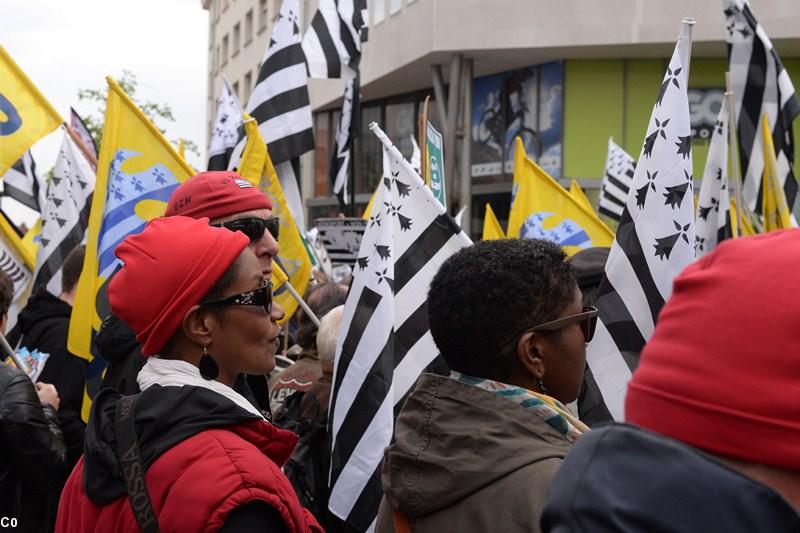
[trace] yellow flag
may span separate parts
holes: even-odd
[[[743,211],[741,212],[742,222],[742,226],[741,231],[738,231],[737,205],[735,198],[730,198],[730,212],[732,232],[734,236],[749,236],[756,235],[757,232],[752,223],[748,214]]]
[[[778,176],[775,153],[771,131],[766,113],[762,117],[762,135],[764,159],[764,169],[762,183],[762,212],[765,232],[792,227],[791,217],[784,190],[779,181]]]
[[[594,208],[583,190],[574,179],[572,179],[570,185],[569,191],[575,200],[582,205],[588,210],[593,212]]]
[[[561,245],[567,254],[571,255],[582,249],[595,246],[611,246],[615,234],[599,218],[592,209],[588,209],[526,155],[522,141],[518,138],[516,142],[514,176],[516,192],[509,218],[508,237],[533,238],[547,239]]]
[[[34,264],[38,251],[39,238],[40,238],[43,220],[40,217],[36,222],[25,234],[22,240],[22,246],[27,250],[24,252],[34,259]]]
[[[502,239],[506,237],[504,232],[490,204],[487,202],[485,206],[485,214],[482,237],[483,240],[491,240]]]
[[[380,188],[383,182],[379,180],[378,185],[372,195],[368,203],[363,212],[362,217],[363,220],[368,220],[371,214],[376,197]]]
[[[273,205],[272,214],[280,217],[281,223],[279,242],[279,254],[276,262],[288,278],[298,294],[303,295],[311,278],[312,265],[302,237],[286,202],[281,185],[255,120],[245,115],[244,126],[248,138],[239,165],[239,174],[258,187],[271,198]],[[281,323],[286,323],[300,306],[283,284],[280,271],[274,271],[277,275],[274,290],[275,299],[287,313]]]
[[[30,146],[44,136],[56,129],[64,121],[56,111],[8,54],[4,48],[0,45],[0,176],[8,171]]]
[[[192,175],[192,171],[171,145],[136,106],[113,79],[108,77],[108,94],[102,144],[98,158],[97,177],[89,219],[85,257],[71,316],[68,340],[68,351],[89,360],[87,379],[88,398],[92,398],[99,385],[106,362],[94,357],[91,350],[92,340],[102,322],[110,313],[106,292],[107,280],[121,263],[113,253],[117,246],[126,236],[141,232],[149,220],[163,215],[169,198],[176,187]],[[88,416],[89,402],[84,402],[84,420]]]

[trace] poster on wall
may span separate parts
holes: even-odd
[[[552,175],[557,178],[561,176],[561,162],[563,70],[560,61],[478,78],[474,80],[472,110],[472,162],[471,173],[474,180],[480,182],[508,181],[503,175],[513,173],[513,149],[515,137],[520,136],[523,140],[528,154],[536,160]]]
[[[725,92],[723,88],[688,88],[688,95],[693,142],[698,143],[705,143],[709,142],[721,108]]]

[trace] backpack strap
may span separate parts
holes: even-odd
[[[121,461],[121,466],[133,514],[139,526],[143,533],[159,533],[158,524],[144,478],[144,467],[142,463],[135,430],[134,418],[135,403],[139,395],[121,396],[115,410],[115,428],[117,444],[117,453]]]

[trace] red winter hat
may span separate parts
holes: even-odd
[[[243,234],[209,226],[206,218],[197,220],[181,216],[153,219],[141,233],[127,237],[114,251],[124,265],[111,280],[108,289],[108,296],[112,311],[134,330],[137,340],[143,343],[142,353],[148,356],[156,354],[177,331],[189,309],[203,298],[247,246],[250,240]]]
[[[207,217],[212,220],[241,212],[264,208],[271,209],[272,204],[268,196],[238,174],[231,171],[207,171],[196,175],[179,185],[173,192],[168,203],[165,216],[169,217],[179,215],[195,218]]]
[[[672,295],[662,310],[652,337],[642,352],[640,364],[629,383],[625,405],[626,419],[632,423],[719,455],[796,470],[800,470],[800,360],[800,301],[798,297],[797,270],[800,263],[800,230],[792,229],[758,236],[724,241],[715,251],[692,264],[675,280]]]

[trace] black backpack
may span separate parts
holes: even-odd
[[[276,426],[298,433],[299,439],[290,459],[282,469],[293,486],[302,505],[318,518],[323,516],[327,511],[328,496],[327,479],[329,463],[327,424],[327,413],[320,413],[319,402],[313,393],[299,391],[286,398],[274,422]],[[301,418],[301,403],[306,396],[313,402],[316,408],[314,418]]]

